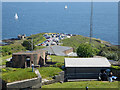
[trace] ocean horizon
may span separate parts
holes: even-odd
[[[2,5],[2,39],[16,38],[18,34],[25,34],[28,36],[32,35],[30,34],[35,34],[45,32],[64,33],[76,34],[81,35],[88,37],[89,37],[90,29],[90,17],[91,7],[90,9],[91,3],[89,2],[33,2],[35,3],[27,2],[3,2]],[[94,2],[93,5],[93,38],[101,39],[102,40],[107,41],[114,45],[118,45],[118,3],[116,2]],[[17,12],[18,18],[19,19],[15,19],[15,15]],[[67,9],[65,9],[65,5],[67,5]]]

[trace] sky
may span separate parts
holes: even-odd
[[[120,1],[120,0],[0,0],[2,2],[92,2],[90,1],[97,2],[116,2]]]

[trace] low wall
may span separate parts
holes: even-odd
[[[42,78],[31,78],[33,79],[28,79],[14,82],[10,83],[7,83],[7,87],[8,89],[13,88],[40,88],[42,85]]]
[[[46,85],[58,82],[64,82],[64,71],[63,71],[58,74],[60,75],[55,75],[53,80],[50,80],[42,83],[42,85]]]

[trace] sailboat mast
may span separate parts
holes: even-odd
[[[90,42],[88,43],[92,43],[92,39],[93,31],[93,0],[91,0],[91,10],[90,23]]]

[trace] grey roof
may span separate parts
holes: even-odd
[[[49,54],[52,54],[60,56],[65,56],[67,55],[63,52],[66,50],[68,50],[72,48],[70,47],[63,46],[55,45],[53,46],[48,46],[48,47],[41,49],[44,50],[48,51]]]
[[[108,58],[103,58],[105,57],[101,58],[65,58],[65,67],[110,67],[111,65],[107,59]]]

